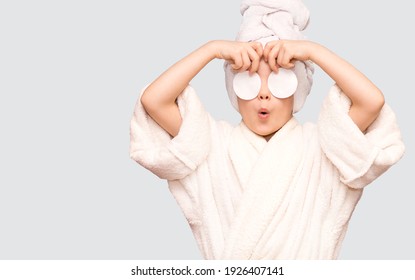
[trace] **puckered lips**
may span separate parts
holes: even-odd
[[[269,118],[270,113],[268,109],[264,108],[261,108],[258,112],[258,117],[262,120],[267,120],[265,119]]]

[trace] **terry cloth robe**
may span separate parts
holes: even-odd
[[[179,133],[174,139],[149,117],[138,99],[131,123],[130,157],[161,178],[168,180],[169,188],[183,212],[205,259],[333,259],[337,257],[352,214],[362,194],[363,188],[384,172],[401,158],[404,148],[394,114],[386,104],[379,116],[364,135],[348,116],[351,101],[334,85],[325,101],[317,124],[306,123],[302,125],[293,117],[268,141],[249,130],[242,122],[235,127],[223,121],[215,121],[204,109],[193,89],[189,85],[177,100],[183,120]]]

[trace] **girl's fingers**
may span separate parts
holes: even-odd
[[[284,63],[286,53],[287,53],[285,49],[281,49],[278,54],[278,57],[276,58],[277,64],[278,62],[278,65],[282,66],[284,65],[283,61]]]
[[[250,58],[251,62],[251,66],[249,67],[249,71],[252,73],[257,72],[259,67],[261,57],[263,56],[263,47],[261,43],[259,42],[252,42],[250,43],[251,49],[248,49],[248,54]]]
[[[243,62],[243,66],[240,69],[241,72],[245,71],[249,69],[251,65],[251,61],[249,56],[248,53],[249,52],[243,52],[242,55]]]
[[[231,61],[231,67],[234,69],[232,70],[238,71],[243,65],[243,63],[242,58],[240,54],[236,54],[232,56]]]
[[[288,68],[292,68],[294,66],[293,59],[293,55],[288,50],[284,49],[284,51],[281,56],[281,57],[278,58],[278,63],[281,67]]]
[[[294,64],[295,60],[291,58],[286,56],[287,59],[284,59],[282,63],[284,63],[281,66],[288,69],[292,68],[296,65]]]
[[[278,45],[278,41],[271,41],[273,42],[268,42],[265,46],[263,51],[263,55],[265,62],[268,62],[269,57],[272,50],[273,49]]]
[[[263,55],[263,48],[261,43],[259,42],[252,42],[251,45],[253,49],[254,49],[260,59]]]
[[[259,67],[260,60],[260,56],[258,54],[255,50],[252,49],[248,51],[248,53],[251,63],[250,68],[249,66],[249,71],[252,73],[257,72]]]
[[[233,70],[237,72],[241,72],[249,70],[252,73],[257,71],[259,67],[261,57],[263,56],[263,48],[261,42],[250,42],[246,45],[242,46],[238,50],[231,52],[229,61]]]
[[[270,50],[267,57],[267,61],[272,71],[277,72],[279,67],[277,64],[277,58],[279,57],[281,50],[280,51],[280,46],[281,45],[277,44]]]

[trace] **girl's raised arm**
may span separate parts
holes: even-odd
[[[148,86],[141,97],[141,103],[149,115],[165,130],[174,137],[178,134],[182,121],[181,116],[176,101],[177,97],[181,94],[195,76],[211,61],[216,58],[228,60],[235,71],[244,71],[249,70],[252,72],[256,72],[258,68],[260,59],[262,55],[262,44],[255,42],[248,43],[229,41],[211,41],[196,50],[172,66]]]

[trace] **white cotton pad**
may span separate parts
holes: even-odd
[[[247,71],[235,74],[233,81],[233,87],[235,92],[238,97],[244,100],[250,100],[255,98],[258,94],[261,87],[261,80],[258,74],[254,73],[255,74],[251,74]]]
[[[268,82],[268,87],[271,92],[275,97],[283,99],[283,98],[287,98],[294,94],[297,89],[298,83],[297,77],[293,71],[281,68],[279,68],[278,74],[273,72],[269,75]]]

